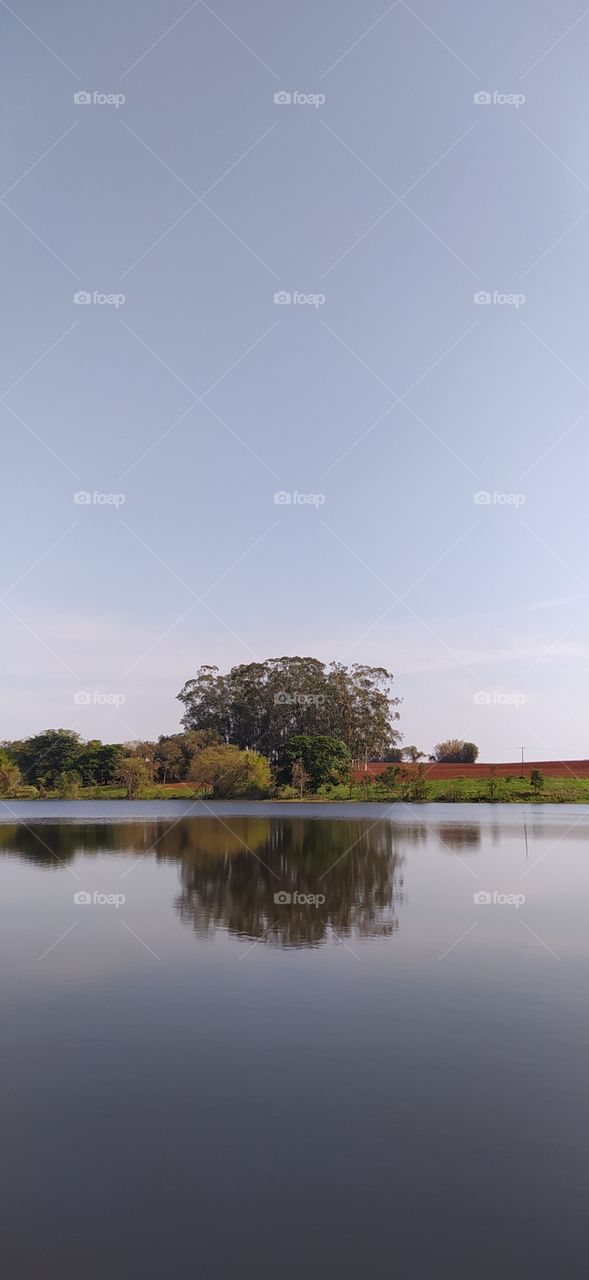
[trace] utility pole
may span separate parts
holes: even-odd
[[[521,775],[522,780],[524,777],[524,746],[521,746],[521,771],[522,769]]]

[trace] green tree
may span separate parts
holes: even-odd
[[[184,709],[182,723],[187,731],[215,730],[222,741],[245,749],[249,748],[265,754],[275,762],[281,757],[285,744],[290,737],[304,735],[330,736],[343,740],[353,755],[367,754],[380,759],[400,738],[394,723],[399,719],[398,700],[391,694],[392,674],[385,669],[356,664],[350,667],[335,662],[328,666],[313,657],[288,656],[234,667],[226,674],[211,666],[201,667],[194,679],[188,681],[178,695]]]
[[[403,791],[403,798],[411,802],[418,803],[422,803],[428,799],[429,791],[429,787],[426,778],[426,767],[423,765],[419,765],[415,774],[410,775],[405,781]]]
[[[51,788],[57,786],[57,780],[61,774],[75,768],[82,750],[80,735],[73,731],[61,728],[53,730],[46,730],[25,740],[19,745],[16,755],[16,761],[26,781]]]
[[[457,739],[451,739],[437,744],[435,748],[435,761],[442,763],[474,763],[478,755],[478,748],[476,744]]]
[[[191,768],[191,779],[201,788],[212,789],[214,798],[248,797],[252,798],[261,797],[269,792],[272,784],[272,777],[268,760],[254,751],[245,751],[227,744],[209,746],[195,756]]]
[[[124,750],[121,744],[104,744],[99,740],[94,739],[84,744],[76,761],[76,769],[80,774],[83,785],[108,785],[116,781],[119,777],[121,762],[124,755]]]
[[[315,792],[324,784],[345,782],[349,774],[351,763],[350,751],[343,741],[323,735],[294,735],[287,742],[283,755],[283,771],[291,774],[295,763],[300,762],[309,777],[312,787]]]
[[[537,796],[542,792],[545,786],[545,778],[539,769],[535,768],[531,770],[530,779],[530,786]]]
[[[80,773],[75,770],[69,770],[60,774],[57,780],[57,789],[60,797],[67,799],[74,799],[78,796],[82,779]]]
[[[378,776],[378,782],[381,783],[388,792],[395,792],[399,786],[402,774],[402,771],[399,766],[391,765]]]
[[[425,758],[425,753],[413,745],[403,748],[402,754],[408,761],[415,764],[420,760]]]
[[[18,788],[21,782],[21,774],[18,767],[7,751],[0,749],[0,796],[12,796]]]
[[[119,769],[119,778],[123,783],[126,789],[128,799],[134,799],[138,797],[142,788],[149,785],[153,778],[153,773],[148,764],[138,756],[126,756],[121,762]]]

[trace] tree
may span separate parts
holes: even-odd
[[[134,758],[142,762],[148,772],[150,780],[154,781],[158,768],[156,758],[158,744],[150,740],[134,740],[124,744],[124,749],[127,758]]]
[[[279,761],[288,738],[301,735],[331,736],[342,740],[353,755],[368,753],[372,757],[380,758],[395,746],[400,736],[396,728],[399,700],[391,695],[392,674],[384,668],[374,668],[358,664],[348,667],[338,663],[325,664],[313,657],[287,656],[234,667],[225,675],[217,667],[203,666],[177,695],[184,708],[182,723],[187,731],[214,730],[225,743],[264,753],[273,761]]]
[[[396,789],[401,779],[403,772],[399,766],[391,765],[381,773],[378,778],[378,782],[384,786],[387,791],[392,792]]]
[[[11,758],[7,751],[0,749],[0,796],[10,796],[17,790],[21,782],[21,775],[18,767]]]
[[[160,738],[155,754],[155,761],[158,767],[159,780],[165,784],[168,780],[177,781],[182,776],[185,765],[185,757],[181,746],[175,737]]]
[[[124,750],[121,744],[104,744],[99,740],[91,740],[82,747],[81,752],[76,761],[76,771],[80,774],[83,785],[106,785],[114,783],[119,777],[121,762],[124,754]]]
[[[81,783],[81,776],[79,772],[75,770],[70,770],[62,773],[57,780],[57,788],[61,798],[70,799],[74,799],[78,796]]]
[[[541,771],[535,768],[531,770],[530,779],[530,785],[533,791],[538,795],[541,793],[545,785],[545,778]]]
[[[417,769],[416,774],[409,777],[406,781],[404,787],[404,798],[411,802],[420,803],[427,800],[429,793],[429,787],[426,778],[426,767],[420,763]]]
[[[436,762],[445,763],[474,763],[478,755],[478,748],[476,744],[457,739],[451,739],[437,744],[435,748],[435,758]]]
[[[119,779],[125,784],[128,800],[137,798],[142,788],[152,781],[152,771],[145,762],[136,756],[126,756],[121,763],[119,773]]]
[[[52,788],[56,786],[58,777],[63,773],[75,768],[82,749],[80,735],[73,731],[65,729],[57,729],[44,731],[27,739],[18,745],[16,752],[16,761],[26,781]]]
[[[261,797],[271,789],[272,777],[268,760],[255,752],[242,750],[232,745],[222,744],[209,746],[199,753],[193,760],[190,773],[191,778],[199,787],[212,789],[214,798],[248,797],[252,798]]]
[[[417,748],[417,747],[413,745],[403,748],[402,755],[409,761],[415,764],[420,760],[425,758],[425,753]]]
[[[300,798],[302,801],[306,786],[311,779],[305,769],[301,759],[296,759],[293,764],[292,769],[292,784],[294,788],[299,790]]]
[[[351,757],[347,746],[343,741],[323,735],[294,735],[288,740],[283,755],[282,769],[292,775],[293,766],[299,762],[308,776],[315,792],[324,784],[345,782],[350,773]]]

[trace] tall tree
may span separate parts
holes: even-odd
[[[397,728],[399,699],[391,695],[392,674],[387,670],[359,664],[347,667],[340,663],[325,664],[312,657],[288,656],[234,667],[225,676],[214,666],[201,667],[195,678],[186,683],[178,696],[184,707],[183,724],[187,731],[216,730],[222,740],[238,747],[262,752],[275,761],[279,758],[288,739],[294,735],[323,735],[341,739],[353,755],[367,754],[372,757],[381,757],[401,739]]]

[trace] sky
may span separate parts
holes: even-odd
[[[182,710],[175,695],[203,662],[221,667],[289,653],[384,666],[393,672],[404,741],[428,752],[444,737],[474,739],[484,760],[589,757],[585,694],[589,664],[589,567],[584,521],[587,487],[589,230],[589,11],[577,0],[283,0],[103,0],[93,7],[74,0],[0,0],[0,100],[3,118],[0,211],[2,254],[0,385],[2,543],[0,670],[3,739],[61,726],[114,742],[177,731]]]

